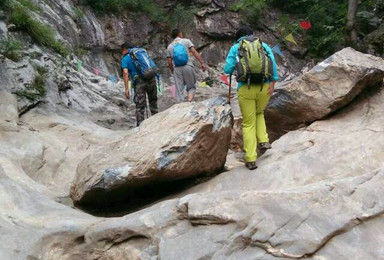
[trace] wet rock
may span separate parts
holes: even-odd
[[[346,105],[361,92],[364,88],[373,86],[382,82],[384,77],[384,60],[380,58],[358,52],[350,48],[345,48],[314,67],[310,71],[286,84],[282,88],[277,88],[276,92],[272,97],[266,111],[266,117],[269,133],[273,140],[279,137],[289,131],[324,117]]]
[[[74,202],[78,204],[92,204],[120,200],[123,194],[149,184],[195,177],[205,173],[211,173],[223,168],[229,146],[231,135],[231,109],[226,103],[226,98],[218,98],[196,103],[184,103],[176,105],[171,108],[148,119],[138,128],[133,130],[121,141],[108,145],[96,153],[88,157],[78,166],[77,173],[71,192]]]

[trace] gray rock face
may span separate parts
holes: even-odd
[[[296,129],[303,125],[322,118],[339,109],[347,104],[361,92],[365,88],[379,84],[383,81],[384,75],[384,60],[380,58],[358,52],[350,48],[345,48],[317,65],[308,72],[282,87],[277,89],[277,93],[273,95],[266,111],[266,115],[267,125],[273,140],[290,130]]]
[[[250,172],[244,166],[224,173],[173,198],[124,217],[109,219],[93,217],[54,202],[52,194],[45,186],[37,183],[25,174],[26,167],[20,167],[15,160],[9,160],[6,153],[0,153],[0,220],[1,232],[0,259],[92,259],[96,258],[115,259],[258,259],[262,260],[281,259],[361,259],[376,260],[382,257],[384,198],[384,170],[383,166],[384,130],[384,89],[377,87],[364,90],[352,103],[326,120],[317,121],[305,128],[288,133],[275,142],[272,148],[258,160],[258,170]],[[140,131],[145,131],[148,142],[155,142],[150,138],[159,127],[150,129],[152,122],[148,120]],[[2,149],[5,142],[13,142],[19,138],[14,132],[9,132],[5,139],[0,140]],[[71,139],[62,138],[61,142],[72,143],[82,139],[84,135],[73,134]],[[165,121],[159,125],[168,124],[169,137],[178,130],[169,121]],[[59,133],[70,127],[66,125],[51,125]],[[27,113],[21,120],[32,122]],[[3,148],[16,154],[16,149]],[[176,106],[179,115],[183,107]],[[195,123],[200,122],[196,113]],[[41,128],[36,121],[34,128]],[[229,108],[223,107],[223,114]],[[192,120],[185,116],[184,121]],[[179,147],[186,143],[180,141]],[[208,132],[212,131],[212,124]]]
[[[108,145],[96,153],[86,158],[78,167],[76,176],[71,193],[74,203],[97,204],[104,200],[118,200],[122,192],[149,184],[193,177],[206,173],[211,173],[223,168],[228,150],[231,137],[231,128],[232,116],[230,107],[226,103],[226,98],[219,98],[196,103],[184,103],[176,105],[171,108],[148,119],[137,129],[132,130],[123,140]]]
[[[276,131],[295,129],[304,122],[312,124],[282,136],[258,161],[259,168],[252,172],[241,166],[153,206],[123,217],[109,219],[94,217],[59,203],[67,198],[73,179],[82,185],[72,187],[79,201],[88,199],[104,188],[119,189],[131,178],[139,185],[182,178],[217,169],[223,166],[230,139],[230,108],[221,104],[181,104],[144,122],[142,127],[128,132],[108,130],[93,123],[106,124],[112,120],[120,122],[133,115],[133,107],[126,105],[121,84],[112,85],[102,77],[94,75],[88,67],[76,72],[76,59],[62,60],[46,49],[33,46],[24,52],[20,62],[5,61],[0,63],[0,183],[0,259],[253,259],[375,260],[382,259],[384,238],[384,195],[382,187],[384,183],[384,89],[373,85],[383,79],[382,60],[346,49],[316,67],[309,73],[281,90],[273,97],[271,118],[282,125],[276,125]],[[75,10],[74,1],[47,0],[40,3],[44,10],[38,15],[40,20],[50,24],[57,30],[57,37],[76,47],[90,48],[94,52],[83,57],[84,63],[106,69],[118,61],[103,56],[103,48],[117,49],[121,38],[109,36],[133,37],[137,31],[124,31],[135,20],[131,17],[121,26],[120,18],[106,19],[96,16],[84,6],[85,17]],[[197,0],[207,11],[197,18],[210,35],[202,35],[194,30],[192,39],[197,46],[205,46],[222,28],[208,21],[223,22],[224,30],[218,37],[230,37],[230,25],[218,14],[235,1]],[[13,93],[30,89],[37,75],[44,71],[45,95],[33,101],[19,95],[16,105]],[[212,43],[202,50],[213,67],[224,57],[232,41],[226,40]],[[301,62],[289,62],[287,57],[279,62],[285,68],[279,73],[286,78],[296,74],[289,69]],[[148,40],[148,46],[166,46],[167,40],[157,34]],[[148,21],[141,21],[139,29],[149,34],[152,27]],[[201,98],[217,93],[207,88],[199,90]],[[267,32],[261,36],[272,44],[272,35]],[[156,56],[164,60],[162,51],[156,49]],[[2,33],[15,37],[14,33],[3,29]],[[122,194],[131,190],[127,185]],[[6,26],[0,22],[0,30]],[[210,154],[218,150],[223,153]]]
[[[0,91],[0,112],[1,110],[0,119],[0,131],[17,131],[17,125],[19,118],[18,113],[17,100],[15,96],[5,91]]]
[[[173,199],[165,201],[146,209],[120,218],[106,219],[93,217],[56,204],[45,193],[44,188],[22,181],[5,162],[0,162],[8,170],[0,171],[0,223],[3,231],[0,236],[4,242],[0,246],[0,255],[5,259],[41,258],[46,259],[92,259],[96,257],[110,259],[249,259],[269,260],[274,259],[369,259],[381,259],[383,236],[384,191],[381,187],[384,183],[383,153],[384,143],[384,112],[384,87],[368,89],[350,105],[329,119],[316,122],[304,129],[288,133],[273,144],[273,148],[260,158],[258,170],[251,172],[243,167],[224,173],[205,183],[191,189]],[[18,242],[21,235],[24,239],[23,243]]]

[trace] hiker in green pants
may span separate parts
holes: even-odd
[[[277,66],[272,51],[268,45],[262,42],[254,36],[252,30],[247,26],[243,26],[236,32],[236,42],[231,48],[226,60],[224,68],[225,73],[232,74],[237,69],[238,93],[238,98],[243,120],[243,139],[245,154],[246,167],[252,170],[257,168],[256,164],[257,154],[256,149],[258,144],[260,150],[263,152],[271,147],[269,141],[264,116],[264,111],[274,90],[275,83],[278,79],[277,70]]]

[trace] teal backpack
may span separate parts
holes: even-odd
[[[189,57],[188,52],[184,45],[179,41],[173,45],[173,58],[174,64],[176,67],[183,66],[187,64],[189,60]]]

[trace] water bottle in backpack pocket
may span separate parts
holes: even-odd
[[[154,78],[158,72],[158,68],[154,62],[149,56],[146,50],[142,48],[134,48],[129,51],[129,53],[133,61],[140,77],[144,80],[149,80]]]
[[[173,45],[173,58],[174,64],[176,67],[183,66],[187,64],[189,60],[189,57],[188,52],[184,45],[180,42],[179,42]]]

